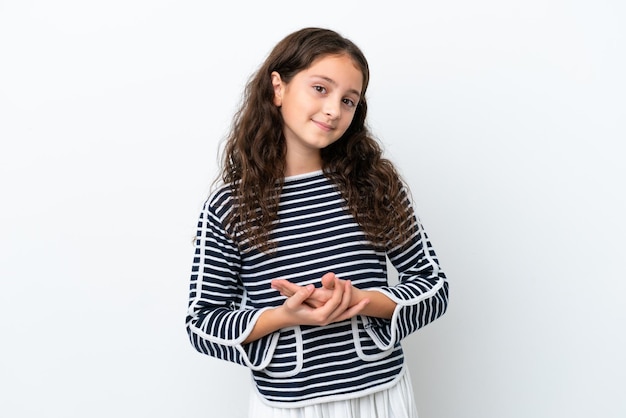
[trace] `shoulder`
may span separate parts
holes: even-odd
[[[210,193],[203,205],[203,211],[208,212],[222,219],[232,206],[232,187],[228,184],[221,184],[214,188]]]

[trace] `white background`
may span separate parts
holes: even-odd
[[[244,417],[249,386],[247,369],[197,354],[188,342],[184,325],[195,222],[216,170],[218,143],[226,132],[246,80],[280,38],[303,26],[327,26],[354,40],[369,57],[372,75],[369,97],[371,127],[409,182],[421,217],[452,283],[450,309],[444,317],[408,338],[405,343],[421,418],[626,417],[625,384],[625,191],[626,3],[620,1],[498,0],[417,2],[325,1],[302,3],[290,1],[35,1],[0,1],[0,332],[0,417]]]

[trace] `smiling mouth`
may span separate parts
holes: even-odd
[[[326,124],[325,123],[313,120],[313,121],[318,127],[327,132],[333,130],[334,128],[333,126]]]

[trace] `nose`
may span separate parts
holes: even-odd
[[[341,108],[341,101],[333,98],[329,98],[325,101],[323,110],[324,114],[332,119],[336,119],[340,116]]]

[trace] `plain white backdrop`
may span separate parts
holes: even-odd
[[[120,0],[108,1],[0,1],[0,354],[0,417],[245,417],[249,382],[247,369],[197,354],[188,342],[184,326],[194,230],[199,211],[216,171],[217,151],[248,78],[280,38],[306,25],[334,28],[360,45],[371,64],[370,125],[411,185],[418,211],[452,283],[450,309],[444,317],[408,338],[405,343],[421,418],[626,417],[625,253],[626,31],[626,8],[621,0],[568,1],[562,0],[401,2],[397,1],[233,2]]]

